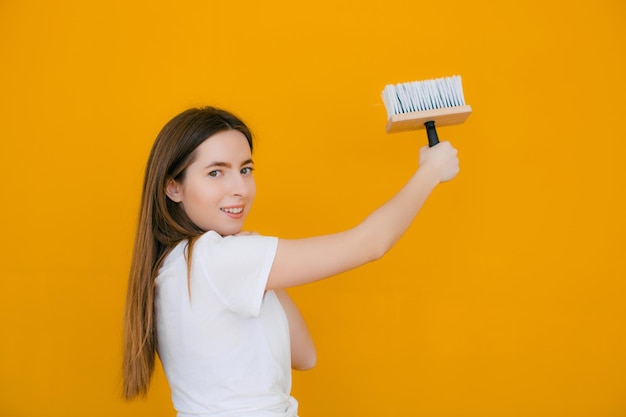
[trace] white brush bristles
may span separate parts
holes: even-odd
[[[465,105],[462,86],[461,77],[457,75],[453,76],[435,79],[402,83],[394,85],[390,84],[385,87],[382,93],[382,98],[389,117],[400,114],[453,107]]]

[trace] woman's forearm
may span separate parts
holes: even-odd
[[[433,171],[424,168],[417,171],[413,176],[395,196],[369,215],[358,227],[363,242],[368,242],[372,247],[372,258],[377,259],[381,257],[395,245],[411,224],[440,180],[434,175]]]
[[[381,257],[396,243],[408,228],[437,184],[451,179],[458,173],[458,161],[455,149],[447,142],[442,142],[432,148],[421,151],[421,167],[397,193],[388,201],[369,215],[364,221],[354,228],[338,233],[310,238],[290,240],[279,240],[277,251],[267,283],[267,289],[286,288],[311,282],[332,276],[357,267]]]

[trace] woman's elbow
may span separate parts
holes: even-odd
[[[394,245],[396,242],[377,241],[370,249],[369,254],[369,262],[373,262],[378,260],[384,257]]]
[[[376,261],[384,257],[395,244],[395,240],[369,234],[370,235],[362,235],[356,240],[356,247],[362,257],[363,264],[370,262]]]

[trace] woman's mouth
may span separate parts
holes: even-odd
[[[243,207],[223,207],[225,208],[220,208],[220,210],[230,216],[230,217],[237,218],[241,217],[243,214]]]

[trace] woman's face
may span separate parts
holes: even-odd
[[[225,130],[211,136],[195,149],[195,161],[187,167],[185,177],[181,184],[171,179],[167,187],[167,194],[170,199],[181,204],[188,217],[198,226],[205,231],[213,230],[223,236],[236,234],[242,230],[244,222],[256,194],[256,187],[253,175],[253,164],[250,147],[245,136],[237,130]]]

